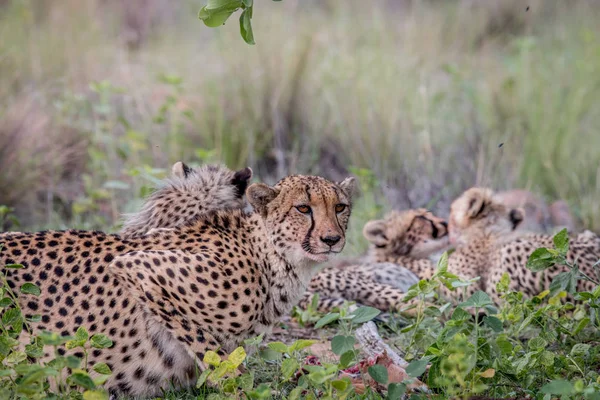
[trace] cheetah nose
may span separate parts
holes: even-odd
[[[341,240],[341,236],[337,235],[333,236],[328,236],[322,237],[320,238],[322,242],[330,246],[330,247],[335,245],[336,244]]]

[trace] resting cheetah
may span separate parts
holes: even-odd
[[[149,196],[139,212],[128,215],[121,230],[123,236],[132,237],[144,235],[154,228],[175,227],[181,226],[193,218],[216,211],[240,209],[244,207],[243,196],[252,176],[252,170],[247,168],[234,172],[222,165],[205,165],[195,169],[189,167],[182,162],[176,162],[172,168],[172,176],[159,189]]]
[[[392,211],[384,219],[367,222],[363,230],[363,235],[371,244],[368,254],[353,263],[326,268],[313,279],[300,305],[305,308],[311,302],[314,292],[319,294],[319,310],[327,311],[342,304],[346,300],[354,300],[361,304],[372,306],[385,310],[407,305],[401,301],[409,287],[422,279],[430,278],[435,272],[435,264],[428,257],[448,247],[447,223],[424,209],[402,211]]]
[[[533,296],[548,287],[553,277],[565,270],[564,266],[557,266],[544,272],[542,282],[539,275],[526,268],[526,262],[533,251],[540,247],[554,248],[552,236],[536,234],[524,234],[516,231],[524,216],[523,210],[509,208],[499,201],[491,190],[482,188],[471,188],[452,203],[449,222],[449,227],[451,240],[456,246],[456,251],[449,256],[449,271],[465,278],[482,277],[477,287],[470,286],[467,293],[471,294],[476,290],[482,290],[491,295],[494,301],[500,301],[495,287],[504,272],[509,272],[511,279],[511,290],[523,291],[526,296]],[[588,275],[595,276],[592,267],[600,258],[600,238],[588,231],[570,238],[569,262],[576,260],[581,270]],[[586,291],[594,287],[589,281],[579,281],[579,288]]]
[[[412,284],[418,282],[418,278],[411,272],[397,265],[389,263],[363,263],[349,268],[345,271],[330,268],[318,273],[312,281],[300,305],[306,307],[312,299],[312,293],[319,292],[318,309],[323,312],[330,311],[348,301],[356,301],[362,304],[388,310],[397,306],[404,294]],[[196,219],[200,215],[215,212],[215,204],[219,204],[211,194],[223,192],[231,193],[231,190],[219,189],[219,186],[231,185],[230,179],[218,179],[221,175],[230,177],[234,173],[223,167],[204,167],[184,174],[175,172],[181,169],[182,162],[173,167],[174,175],[179,175],[178,186],[166,185],[147,200],[143,207],[144,213],[139,213],[136,224],[121,232],[125,236],[140,236],[162,230],[168,230]],[[199,207],[195,202],[183,203],[176,199],[180,195],[185,199],[190,198],[189,188],[198,185],[185,180],[201,181],[207,195],[201,199],[203,203]],[[236,208],[237,196],[232,198],[231,208]],[[170,204],[162,200],[166,198],[172,199]]]
[[[20,305],[25,315],[41,314],[42,322],[33,326],[34,333],[47,329],[60,331],[63,335],[73,334],[79,326],[86,325],[91,333],[104,333],[114,340],[111,349],[93,350],[89,356],[90,365],[105,361],[114,372],[105,385],[113,393],[148,396],[159,393],[161,388],[185,386],[194,382],[197,364],[202,371],[205,367],[201,361],[206,350],[219,348],[219,353],[230,352],[244,339],[270,330],[274,323],[298,302],[315,271],[315,267],[343,249],[355,180],[349,178],[338,184],[313,176],[292,176],[283,179],[273,187],[256,183],[248,187],[246,196],[256,212],[249,214],[239,210],[220,211],[175,229],[137,238],[126,239],[100,232],[74,231],[48,231],[33,233],[9,233],[0,235],[5,248],[0,255],[0,264],[21,263],[26,268],[8,271],[8,282],[18,295]],[[20,292],[19,287],[26,282],[33,282],[41,288],[42,295],[38,297]],[[25,345],[29,339],[24,332],[20,339]],[[48,353],[41,361],[49,359]]]
[[[394,210],[383,219],[368,222],[363,229],[363,234],[371,244],[367,258],[375,262],[389,262],[403,266],[414,273],[421,279],[426,279],[431,277],[435,271],[435,265],[431,260],[433,256],[447,249],[449,245],[448,232],[448,225],[445,220],[434,215],[426,209],[415,209],[400,212]]]

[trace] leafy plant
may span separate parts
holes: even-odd
[[[112,341],[105,336],[96,334],[90,338],[85,327],[80,327],[74,337],[62,336],[56,333],[46,332],[31,336],[30,342],[21,349],[18,340],[24,330],[32,332],[30,325],[41,320],[39,315],[24,317],[16,295],[8,284],[6,270],[23,268],[23,265],[6,265],[0,276],[0,307],[3,311],[0,323],[0,398],[5,399],[19,398],[40,399],[71,396],[80,397],[86,400],[97,400],[108,399],[108,394],[99,387],[111,376],[111,369],[105,363],[97,363],[91,368],[99,375],[93,379],[89,374],[87,355],[90,348],[102,349],[112,346]],[[20,288],[21,294],[40,296],[40,289],[32,283],[25,283]],[[85,359],[59,352],[62,347],[69,349],[82,349]],[[54,358],[47,362],[37,361],[44,356],[47,346],[53,349]],[[76,391],[83,390],[82,394]]]
[[[253,0],[208,0],[207,5],[200,10],[198,15],[199,19],[203,21],[206,26],[211,27],[217,27],[223,25],[232,14],[241,8],[243,10],[239,18],[240,28],[240,33],[245,42],[251,45],[255,44],[251,22],[253,11]],[[280,0],[272,0],[275,1],[282,1]]]

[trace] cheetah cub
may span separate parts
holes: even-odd
[[[367,255],[347,263],[327,267],[314,277],[300,305],[305,308],[310,304],[315,293],[319,293],[318,309],[323,312],[329,311],[335,307],[339,307],[346,299],[384,310],[405,306],[402,300],[408,288],[422,279],[430,278],[435,272],[436,265],[429,258],[448,247],[448,231],[446,222],[425,209],[415,209],[404,211],[393,211],[380,220],[369,221],[363,228],[363,235],[371,244]]]
[[[553,248],[553,241],[551,236],[539,234],[526,234],[519,232],[517,228],[524,218],[524,210],[516,208],[509,208],[496,198],[494,192],[485,188],[471,188],[452,203],[449,222],[449,227],[451,240],[456,246],[456,250],[449,258],[449,271],[465,278],[482,277],[477,287],[472,286],[468,287],[470,295],[477,290],[487,291],[497,303],[500,300],[495,287],[504,272],[509,272],[511,279],[510,289],[524,292],[528,296],[534,296],[548,287],[554,276],[565,270],[565,266],[557,266],[540,274],[533,272],[526,268],[526,262],[533,251],[540,247]],[[600,239],[594,233],[587,231],[576,236],[571,234],[568,258],[569,262],[576,260],[583,273],[594,275],[593,266],[600,258]],[[586,281],[579,281],[579,288],[585,290],[593,289],[593,283]]]
[[[246,191],[247,198],[255,211],[227,210],[201,216],[175,229],[128,239],[104,233],[74,230],[0,234],[0,241],[5,248],[0,254],[0,264],[21,263],[25,268],[8,271],[7,280],[18,296],[19,305],[26,316],[41,314],[41,322],[32,326],[34,333],[46,330],[57,330],[65,335],[73,335],[79,326],[86,326],[91,334],[104,333],[114,340],[113,348],[92,351],[88,357],[89,365],[105,361],[114,373],[105,385],[112,393],[146,397],[158,394],[163,388],[189,386],[195,382],[197,371],[207,367],[201,362],[206,351],[217,349],[222,355],[231,351],[245,339],[271,330],[272,326],[298,302],[315,272],[317,265],[343,250],[355,181],[352,177],[337,184],[320,177],[296,175],[285,178],[272,187],[262,184],[251,184]],[[24,282],[35,282],[43,293],[38,297],[19,291]],[[25,331],[19,339],[23,345],[28,344],[31,337]],[[48,361],[52,355],[46,354],[39,361]]]

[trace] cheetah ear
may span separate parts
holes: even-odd
[[[276,198],[280,191],[262,183],[255,183],[247,187],[246,194],[248,201],[252,207],[264,217],[266,216],[267,212],[267,205]]]
[[[473,219],[486,214],[488,204],[485,198],[479,197],[474,197],[470,200],[466,215],[468,218]]]
[[[510,210],[509,214],[509,218],[512,225],[512,229],[515,230],[521,223],[524,219],[525,213],[523,209],[519,208],[518,209],[514,209]]]
[[[338,183],[338,184],[349,198],[351,200],[357,188],[356,179],[353,177],[349,177]]]
[[[236,194],[238,198],[243,197],[246,190],[251,179],[253,175],[252,169],[248,167],[243,169],[235,172],[231,183],[236,189]]]
[[[178,160],[172,167],[172,175],[179,178],[187,178],[190,173],[192,169],[182,162]]]
[[[389,240],[385,233],[386,231],[386,225],[384,220],[374,220],[366,223],[363,229],[363,235],[368,241],[376,246],[384,246],[388,244]]]

